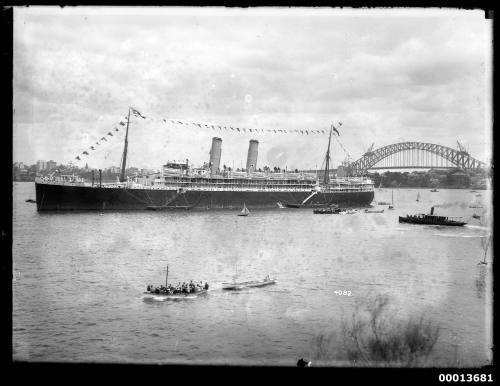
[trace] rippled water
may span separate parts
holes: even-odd
[[[482,190],[480,198],[467,190],[441,190],[434,194],[422,188],[420,202],[415,201],[417,190],[401,189],[394,190],[395,210],[382,213],[358,213],[351,215],[313,215],[311,209],[255,210],[247,217],[238,217],[234,211],[76,213],[37,213],[35,204],[24,202],[28,198],[35,198],[34,183],[14,183],[13,252],[13,354],[14,360],[100,362],[265,364],[292,365],[301,357],[310,358],[313,352],[312,339],[318,333],[338,330],[340,321],[351,314],[357,302],[381,294],[388,295],[399,319],[425,314],[442,328],[434,354],[436,364],[452,365],[458,358],[460,365],[477,366],[485,364],[491,359],[491,263],[486,267],[476,266],[483,255],[480,238],[487,229],[483,221],[470,218],[473,212],[485,215],[488,209],[472,209],[467,206],[478,198],[488,208],[490,193]],[[164,282],[167,263],[169,267],[169,281],[203,280],[210,282],[210,292],[194,299],[175,301],[147,301],[142,297],[146,284]],[[435,213],[464,216],[470,222],[464,228],[398,224],[398,215],[429,211],[431,204],[445,204]],[[221,281],[261,279],[268,274],[279,279],[275,286],[227,292],[221,290]],[[391,190],[376,190],[375,200],[391,201]],[[336,289],[351,291],[351,296],[335,295]]]

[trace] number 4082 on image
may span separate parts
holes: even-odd
[[[338,295],[347,296],[351,296],[351,291],[349,290],[335,290],[334,293]]]

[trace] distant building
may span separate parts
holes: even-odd
[[[38,160],[36,163],[36,171],[42,171],[47,169],[47,162],[43,160]]]
[[[46,169],[50,171],[51,170],[56,168],[57,164],[55,161],[51,160],[46,163]]]
[[[112,166],[107,169],[112,173],[120,173],[120,168],[118,167]]]

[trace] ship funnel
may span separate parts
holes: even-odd
[[[431,213],[429,214],[433,215],[434,213],[434,207],[431,207]]]
[[[221,155],[221,149],[222,139],[217,137],[213,137],[212,139],[212,143],[210,153],[210,157],[209,166],[211,175],[216,174],[219,170]]]
[[[258,152],[258,146],[259,142],[256,140],[250,140],[249,142],[249,146],[247,160],[246,167],[247,173],[250,173],[256,171]]]

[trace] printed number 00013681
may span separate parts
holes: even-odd
[[[492,374],[444,374],[440,373],[438,377],[440,382],[493,382]]]

